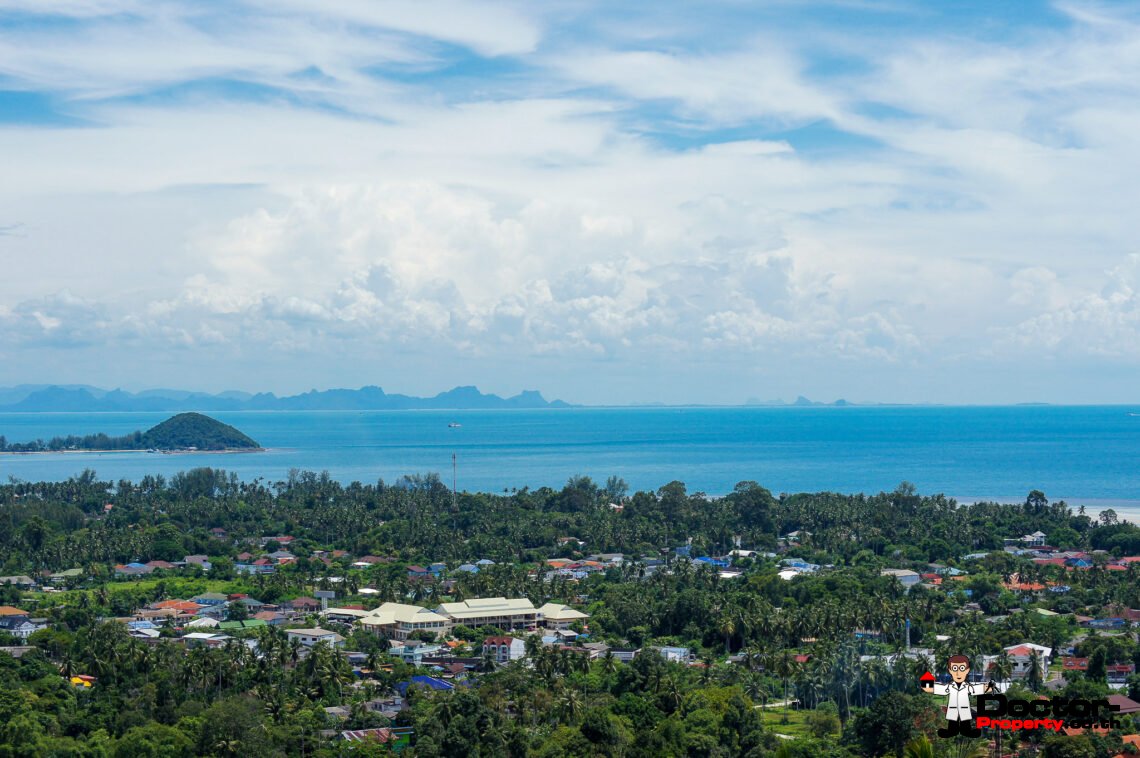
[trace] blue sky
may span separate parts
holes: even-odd
[[[469,382],[503,394],[530,387],[576,402],[740,402],[750,397],[959,402],[1134,402],[1140,358],[1140,250],[1132,221],[1140,153],[1140,16],[1132,3],[928,3],[869,0],[679,3],[559,2],[513,3],[250,0],[229,3],[134,0],[0,0],[0,383],[45,382],[279,391],[368,384],[422,395]]]

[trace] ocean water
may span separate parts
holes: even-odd
[[[635,489],[654,489],[673,480],[685,481],[691,491],[725,494],[740,480],[756,480],[776,493],[806,491],[879,492],[909,480],[923,493],[943,493],[963,499],[1022,500],[1031,488],[1074,504],[1140,507],[1140,418],[1137,407],[1015,406],[995,407],[582,408],[561,410],[344,412],[239,412],[210,414],[256,438],[268,450],[260,453],[171,455],[139,453],[0,455],[0,479],[63,480],[91,467],[103,478],[136,480],[149,473],[170,474],[197,466],[225,468],[245,479],[282,480],[291,468],[327,471],[338,481],[391,482],[403,474],[437,472],[450,485],[454,453],[459,489],[474,491],[563,485],[570,476],[585,474],[602,483],[611,473],[621,476]],[[148,428],[168,417],[167,413],[0,413],[0,434],[13,441],[98,432],[117,434]]]

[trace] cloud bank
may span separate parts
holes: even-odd
[[[1140,168],[1140,20],[1127,4],[1047,4],[946,15],[919,3],[713,4],[699,13],[685,4],[498,4],[238,2],[222,8],[186,2],[0,0],[0,136],[5,162],[0,212],[0,380],[278,390],[371,383],[422,394],[473,381],[500,393],[532,386],[575,402],[682,401],[719,402],[799,394],[907,401],[1129,401],[1140,356],[1140,269],[1130,189]]]

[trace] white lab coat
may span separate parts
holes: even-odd
[[[963,684],[957,684],[952,682],[948,684],[938,683],[933,684],[934,694],[948,697],[945,718],[949,721],[967,721],[972,719],[970,696],[984,694],[987,689],[987,683]]]

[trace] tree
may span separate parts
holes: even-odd
[[[902,757],[905,745],[917,736],[915,722],[919,707],[913,696],[891,690],[876,699],[868,710],[856,716],[852,723],[852,731],[866,755],[882,755],[887,754]]]
[[[184,733],[178,729],[160,724],[153,723],[143,726],[130,728],[115,744],[113,758],[190,758],[195,754],[193,741]]]

